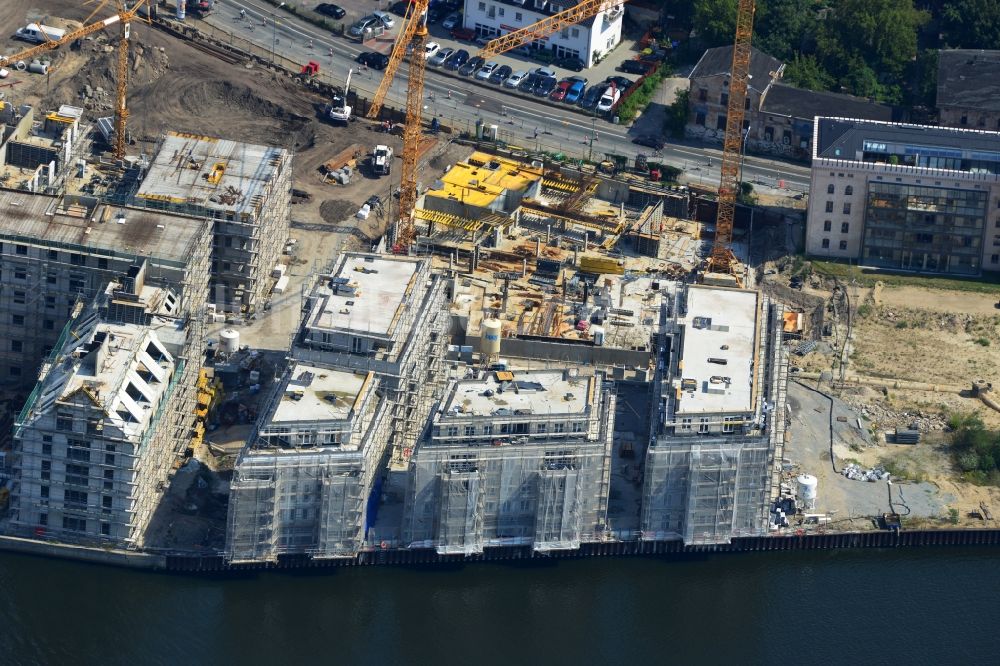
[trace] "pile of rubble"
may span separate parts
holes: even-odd
[[[855,408],[859,414],[878,425],[880,429],[899,428],[918,430],[922,433],[945,430],[947,423],[945,417],[920,410],[912,411],[897,412],[877,403],[868,403],[860,399],[852,400],[845,397],[845,401]]]
[[[872,482],[890,479],[890,475],[882,466],[878,466],[871,468],[866,468],[854,463],[850,463],[843,468],[842,473],[847,479]]]

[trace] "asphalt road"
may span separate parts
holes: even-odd
[[[425,80],[425,113],[436,115],[458,127],[473,128],[478,118],[487,124],[496,124],[503,139],[514,145],[560,151],[573,155],[598,157],[606,153],[624,154],[632,157],[639,153],[649,154],[650,149],[632,144],[628,127],[615,125],[601,118],[584,116],[550,103],[507,94],[498,88],[484,86],[469,79],[450,76],[429,67]],[[363,51],[377,50],[389,52],[392,38],[364,45],[322,30],[259,0],[231,0],[217,6],[219,10],[203,20],[217,32],[226,32],[251,41],[261,48],[297,62],[318,61],[325,74],[331,73],[335,83],[343,84],[349,70],[358,68],[355,58]],[[775,190],[783,184],[785,193],[808,192],[809,171],[806,166],[752,156],[747,156],[744,163],[744,179],[764,190]],[[685,170],[689,182],[712,186],[718,183],[721,149],[693,144],[671,142],[662,149],[662,159]],[[350,86],[363,93],[373,94],[379,84],[381,72],[354,72]],[[401,108],[405,102],[406,70],[404,65],[397,73],[386,102]],[[401,18],[394,15],[397,24],[391,32],[397,35]],[[444,47],[454,43],[434,36]],[[474,53],[475,45],[464,44],[464,48]],[[246,19],[240,18],[240,7],[246,10]]]

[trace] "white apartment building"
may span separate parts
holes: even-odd
[[[662,363],[658,364],[653,435],[645,460],[641,524],[643,540],[681,539],[687,544],[727,543],[736,536],[758,536],[766,533],[768,507],[773,493],[775,448],[782,440],[787,362],[781,343],[783,309],[758,291],[691,285],[679,291],[662,338]]]
[[[297,359],[349,370],[374,371],[380,380],[380,385],[392,405],[390,435],[394,459],[401,461],[411,450],[433,404],[444,388],[441,366],[445,351],[450,320],[447,304],[450,281],[431,271],[430,260],[361,253],[344,253],[338,258],[332,273],[321,278],[308,298],[302,328],[293,346],[293,355]]]
[[[317,364],[297,363],[287,371],[263,413],[258,432],[243,451],[235,467],[230,495],[226,555],[233,562],[276,561],[279,555],[299,554],[315,558],[354,557],[363,548],[368,524],[373,517],[368,506],[377,502],[388,442],[388,402],[378,394],[378,380],[372,372],[344,371]]]
[[[412,548],[433,548],[443,554],[474,554],[490,546],[529,546],[540,551],[579,548],[582,542],[599,540],[606,529],[615,397],[603,376],[570,369],[490,372],[453,382],[411,460],[404,512],[403,543]]]
[[[572,57],[581,59],[586,67],[591,67],[595,60],[602,57],[620,42],[622,33],[623,5],[617,5],[573,26],[568,27],[557,33],[536,40],[523,48],[527,50],[543,49],[552,51],[557,58]],[[570,8],[577,4],[577,0],[466,0],[464,10],[464,27],[475,30],[479,36],[489,38],[495,37],[521,29],[547,17]]]
[[[95,543],[140,549],[174,461],[187,442],[194,403],[184,384],[193,378],[184,367],[196,364],[186,356],[202,354],[189,348],[193,341],[180,320],[179,298],[171,291],[143,285],[141,271],[120,284],[112,283],[107,292],[67,324],[62,337],[14,426],[14,480],[11,523],[16,533],[37,537],[54,536],[64,542]]]
[[[805,251],[811,255],[836,258],[874,267],[938,274],[975,275],[983,271],[1000,271],[1000,132],[827,117],[816,119]]]

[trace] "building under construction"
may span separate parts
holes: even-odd
[[[413,548],[433,548],[442,554],[475,554],[490,546],[529,546],[538,551],[578,548],[581,542],[599,540],[606,526],[615,397],[602,375],[570,369],[559,371],[471,371],[468,378],[453,382],[411,459],[402,531],[404,545]]]
[[[442,366],[449,328],[447,301],[448,280],[441,273],[432,272],[430,260],[346,252],[339,257],[332,272],[321,277],[307,299],[305,319],[293,347],[293,357],[305,361],[323,363],[337,368],[375,372],[390,405],[390,445],[393,460],[400,464],[408,457],[434,403],[442,394],[445,382]]]
[[[314,558],[354,557],[362,549],[368,525],[373,522],[387,449],[389,420],[387,401],[378,394],[378,380],[373,372],[341,370],[298,362],[286,372],[263,412],[258,431],[238,458],[231,485],[226,548],[227,559],[236,562],[275,561],[280,554],[304,554]]]
[[[142,548],[148,525],[161,497],[168,475],[189,441],[194,418],[194,385],[203,352],[202,318],[193,316],[204,304],[204,281],[198,290],[189,285],[185,297],[168,287],[157,287],[146,281],[146,263],[138,264],[86,306],[79,303],[43,369],[38,383],[15,422],[11,526],[25,536],[56,536],[60,541]]]
[[[288,236],[290,217],[291,166],[292,154],[285,149],[168,131],[162,138],[150,163],[140,163],[127,171],[106,198],[115,203],[210,221],[213,227],[210,292],[209,300],[222,312],[247,315],[261,309],[273,285],[272,270],[278,261]]]
[[[780,449],[783,442],[787,363],[781,343],[783,307],[757,291],[689,285],[679,290],[673,301],[664,301],[664,325],[659,363],[653,387],[656,408],[651,415],[652,438],[645,459],[642,505],[642,538],[648,540],[682,539],[687,544],[728,543],[733,537],[766,535],[768,504],[776,493],[776,461],[780,462]]]
[[[208,279],[211,226],[203,220],[104,204],[95,197],[82,195],[52,196],[12,190],[0,190],[0,268],[6,286],[0,293],[0,383],[18,391],[35,385],[40,365],[56,343],[77,301],[88,301],[102,292],[108,282],[126,274],[136,264],[145,262],[144,277],[147,285],[168,288],[180,299],[185,313],[201,318]]]

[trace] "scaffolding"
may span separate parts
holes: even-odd
[[[596,397],[594,409],[584,417],[578,414],[525,417],[523,430],[546,431],[546,436],[501,435],[477,442],[475,436],[450,434],[472,426],[473,420],[461,420],[453,430],[443,429],[439,439],[423,440],[410,462],[403,526],[403,543],[416,548],[434,548],[441,554],[472,554],[490,546],[529,546],[540,552],[575,549],[584,541],[601,540],[606,529],[615,402],[613,387],[605,381]],[[569,426],[585,417],[587,426],[576,430]]]
[[[781,346],[781,330],[783,307],[760,295],[761,301],[756,333],[758,343],[753,352],[753,414],[745,420],[734,421],[732,416],[714,415],[702,423],[707,429],[732,428],[733,433],[718,432],[699,434],[677,433],[672,404],[675,394],[672,382],[679,362],[677,345],[659,345],[670,350],[660,366],[653,387],[661,393],[655,397],[660,406],[651,417],[653,438],[646,457],[642,501],[641,529],[643,540],[682,540],[688,545],[728,543],[735,537],[766,535],[768,507],[777,490],[777,474],[780,470],[780,457],[775,452],[784,435],[785,383],[787,379],[787,360]],[[672,322],[665,309],[661,316],[667,333],[684,333],[678,325],[679,307],[674,309]]]
[[[364,547],[369,518],[369,500],[377,490],[377,480],[384,470],[387,453],[389,404],[378,393],[377,383],[365,382],[346,420],[272,421],[276,406],[285,397],[291,370],[273,392],[234,468],[227,531],[226,558],[234,562],[273,562],[283,554],[305,554],[315,559],[355,557]]]

